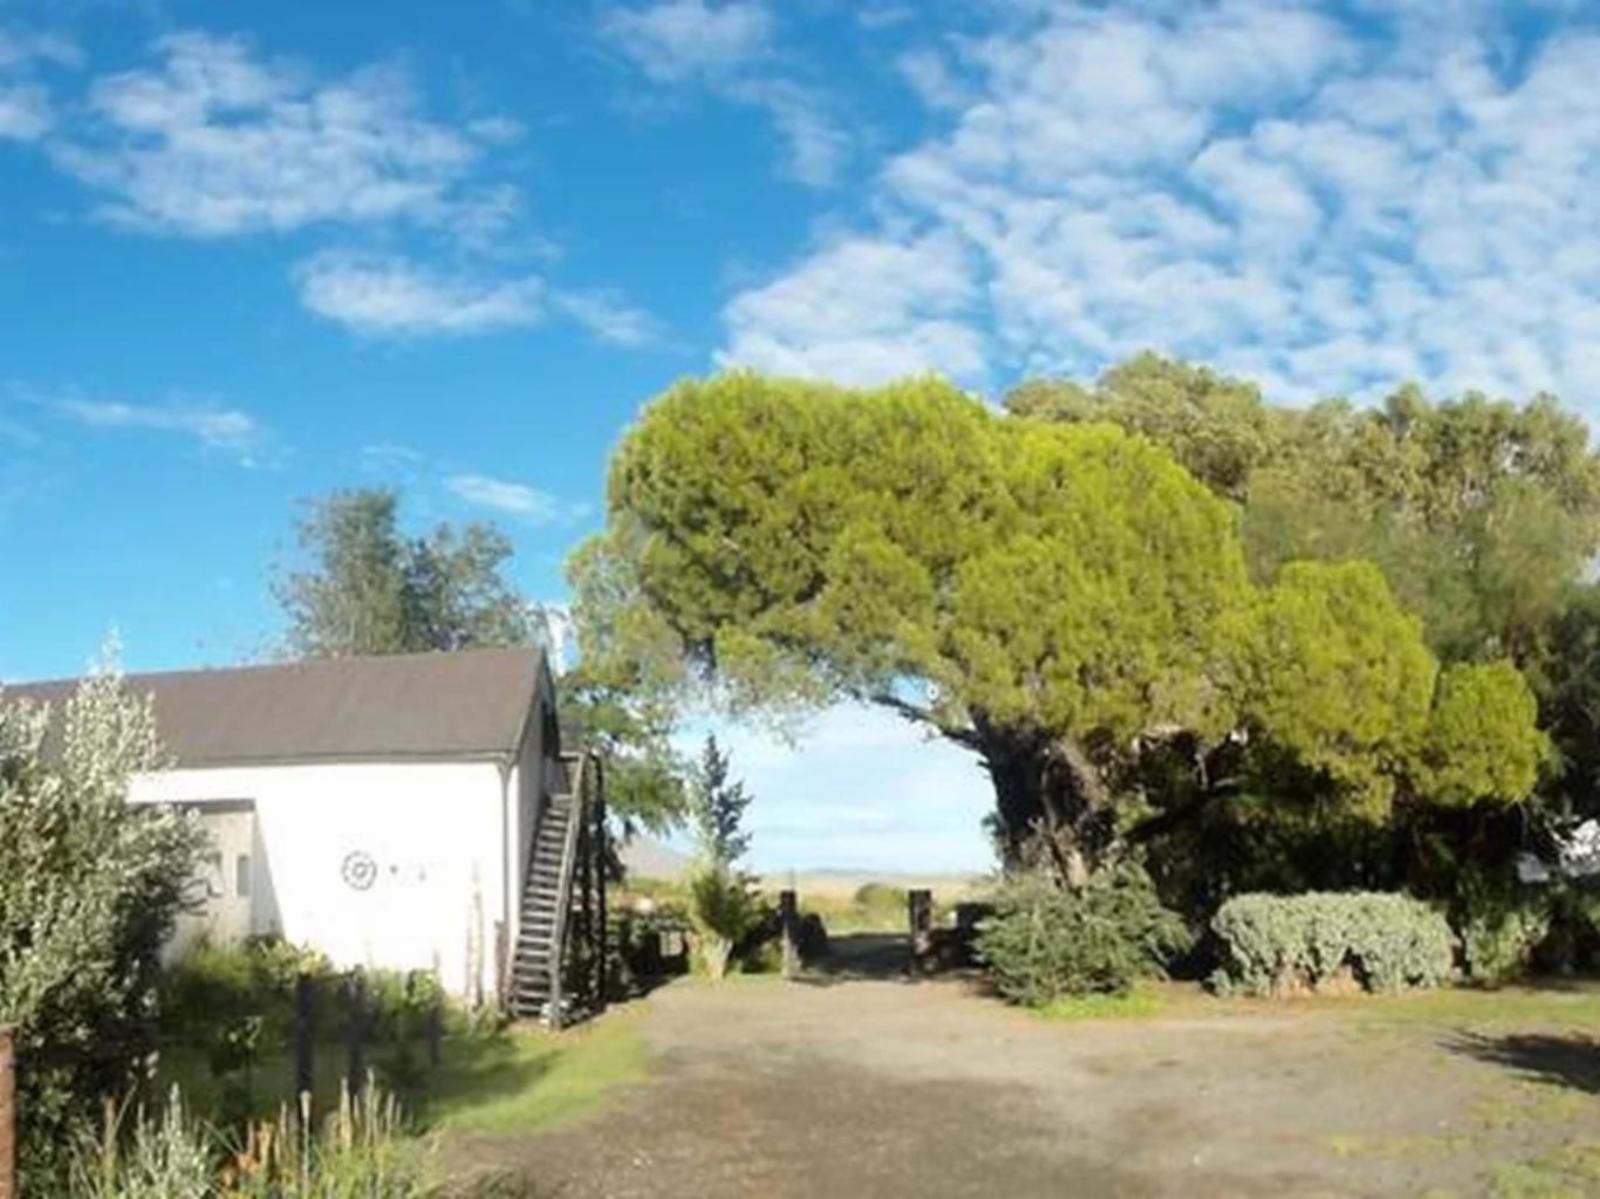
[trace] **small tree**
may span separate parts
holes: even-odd
[[[154,1047],[154,996],[160,946],[169,934],[204,843],[196,820],[167,806],[129,805],[129,778],[163,765],[151,702],[128,695],[116,671],[101,668],[57,711],[0,695],[0,1021],[18,1026],[22,1166],[31,1192],[47,1193],[62,1152],[96,1116],[101,1098],[122,1090]]]
[[[757,920],[757,904],[750,885],[751,879],[736,865],[748,850],[750,835],[740,830],[744,812],[751,800],[742,782],[730,779],[730,758],[718,745],[714,736],[708,736],[697,770],[691,797],[691,820],[697,842],[697,862],[689,883],[689,914],[698,938],[699,955],[708,975],[714,979],[724,978],[733,951]]]

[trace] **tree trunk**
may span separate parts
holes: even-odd
[[[1031,729],[1002,727],[979,718],[973,743],[992,779],[996,797],[995,830],[998,850],[1006,869],[1050,866],[1068,886],[1081,887],[1113,848],[1114,824],[1110,791],[1103,772],[1080,742]]]

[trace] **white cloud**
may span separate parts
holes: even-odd
[[[765,111],[784,147],[784,173],[805,186],[824,187],[836,181],[853,143],[834,116],[829,98],[819,89],[794,78],[775,53],[773,12],[756,0],[731,0],[717,5],[704,0],[656,0],[652,4],[613,6],[602,15],[598,29],[603,40],[650,80],[662,86],[697,86],[730,101]]]
[[[604,13],[600,22],[601,35],[654,81],[670,83],[692,78],[730,74],[767,54],[772,28],[772,17],[765,5],[754,0],[732,0],[719,4],[698,0],[660,0],[641,6],[615,6]]]
[[[181,435],[193,439],[206,448],[231,453],[244,465],[258,465],[269,441],[267,431],[255,417],[241,410],[205,405],[178,403],[156,406],[131,404],[119,401],[61,400],[53,405],[60,416],[94,429],[121,431],[143,431]]]
[[[564,292],[555,297],[556,305],[600,341],[628,348],[644,347],[658,343],[662,336],[657,321],[649,314],[613,294],[605,292]]]
[[[359,333],[394,336],[458,335],[526,327],[540,323],[545,317],[545,286],[536,275],[505,279],[440,273],[403,258],[327,250],[300,264],[293,273],[304,305],[313,312]]]
[[[55,124],[55,111],[48,88],[40,78],[41,68],[77,66],[82,57],[74,44],[57,36],[0,28],[0,140],[34,141],[46,135]]]
[[[479,474],[457,474],[446,479],[446,488],[463,502],[534,524],[551,523],[565,515],[566,509],[555,496],[531,486]]]
[[[1600,93],[1589,84],[1600,69],[1600,38],[1553,18],[1537,43],[1506,53],[1527,32],[1497,5],[1459,5],[1446,22],[1379,5],[1360,20],[1271,0],[1220,0],[1202,5],[1030,6],[992,33],[902,61],[939,113],[938,131],[883,164],[850,233],[837,231],[780,274],[730,299],[724,360],[859,379],[936,368],[977,384],[1035,370],[1088,373],[1148,345],[1256,374],[1289,400],[1340,391],[1364,397],[1411,376],[1443,390],[1475,386],[1514,393],[1550,386],[1582,405],[1600,392],[1600,277]]]
[[[612,291],[554,291],[540,276],[524,274],[504,277],[479,269],[439,270],[400,256],[328,249],[298,264],[292,272],[303,305],[314,313],[359,334],[400,338],[473,335],[541,326],[555,313],[569,318],[603,342],[628,348],[644,348],[661,340],[656,320]]]
[[[819,188],[827,186],[836,180],[850,153],[851,140],[833,120],[821,95],[811,88],[791,80],[775,78],[756,78],[737,81],[729,86],[728,95],[764,109],[785,145],[784,171],[789,177],[806,186]]]
[[[157,42],[160,64],[100,78],[90,91],[88,124],[52,144],[55,160],[67,171],[108,196],[100,211],[106,218],[133,227],[203,238],[267,230],[280,231],[326,222],[355,224],[402,219],[437,227],[460,217],[470,225],[507,208],[504,189],[477,187],[474,175],[485,147],[502,141],[507,130],[501,125],[454,128],[422,117],[407,78],[399,69],[371,68],[325,82],[297,63],[257,58],[244,40],[191,32],[171,35]]]
[[[755,367],[779,374],[824,377],[847,383],[869,384],[936,368],[959,378],[981,378],[985,368],[984,339],[969,320],[974,279],[960,239],[944,233],[903,243],[874,239],[843,239],[826,246],[795,270],[764,287],[743,292],[729,307],[730,344],[720,357],[722,365]]]

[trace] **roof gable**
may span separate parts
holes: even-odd
[[[153,695],[160,736],[181,767],[351,760],[496,757],[517,751],[534,700],[549,677],[543,654],[537,649],[493,649],[454,652],[322,659],[264,666],[129,675],[126,682],[130,692]],[[76,685],[76,679],[6,686],[0,696],[54,702],[66,698]]]

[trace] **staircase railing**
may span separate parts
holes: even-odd
[[[576,768],[575,777],[570,780],[571,805],[565,831],[548,959],[549,994],[546,1022],[557,1029],[564,1023],[565,1010],[564,978],[573,880],[576,873],[578,845],[586,813],[587,772],[584,768],[586,755],[562,755],[564,764]]]

